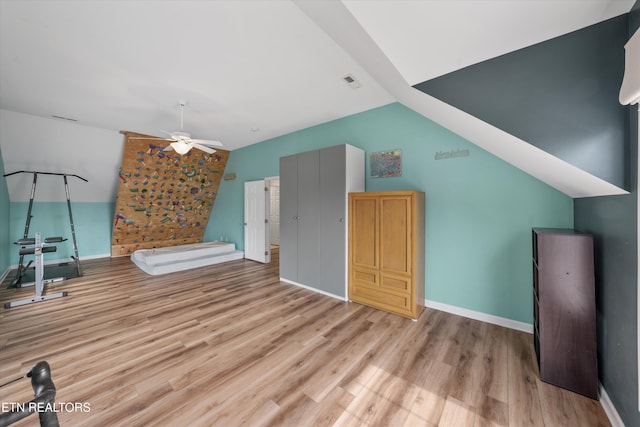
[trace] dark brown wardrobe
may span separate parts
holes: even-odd
[[[594,399],[598,398],[597,356],[596,347],[596,321],[593,244],[592,236],[569,229],[533,228],[532,232],[533,254],[533,297],[534,319],[534,344],[542,380],[561,387],[587,396]]]

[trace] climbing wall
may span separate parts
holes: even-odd
[[[139,249],[163,247],[202,242],[203,237],[219,185],[223,175],[229,152],[224,150],[218,150],[211,155],[197,149],[192,149],[185,155],[180,155],[173,151],[163,152],[168,143],[164,140],[129,132],[122,132],[125,136],[125,144],[119,178],[120,182],[117,197],[113,226],[111,256],[128,255]]]

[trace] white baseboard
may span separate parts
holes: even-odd
[[[425,307],[433,308],[438,310],[489,323],[533,334],[533,326],[534,325],[518,321],[484,313],[458,307],[430,300],[425,299]]]
[[[101,254],[86,256],[81,256],[80,258],[81,263],[82,261],[83,260],[95,259],[106,258],[110,258],[111,256],[110,252],[105,254]]]
[[[612,426],[613,427],[625,427],[625,426],[615,407],[609,397],[606,391],[601,383],[599,383],[599,389],[600,401],[601,405],[607,416]]]
[[[347,298],[343,297],[330,293],[296,282],[280,277],[280,280],[284,282],[310,290],[330,297],[338,299],[342,301],[347,301]]]

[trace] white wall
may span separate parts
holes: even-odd
[[[115,202],[118,185],[118,174],[122,156],[124,137],[117,131],[85,126],[79,124],[58,119],[34,116],[0,109],[0,143],[5,173],[11,173],[20,170],[75,174],[87,179],[87,183],[72,177],[67,178],[72,202]],[[63,178],[55,176],[38,175],[35,201],[47,202],[65,201]],[[32,174],[20,174],[7,177],[6,181],[11,202],[29,201],[32,179]]]

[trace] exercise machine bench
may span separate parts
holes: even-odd
[[[60,242],[66,240],[59,237],[47,238],[43,241],[41,237],[41,233],[37,232],[34,238],[20,239],[16,244],[21,245],[20,254],[21,256],[33,254],[35,257],[35,281],[21,286],[35,285],[35,297],[6,303],[3,307],[8,308],[64,297],[69,294],[65,291],[48,295],[44,295],[44,286],[49,283],[64,280],[64,278],[44,279],[44,253],[56,252],[57,246],[44,246],[49,243]]]

